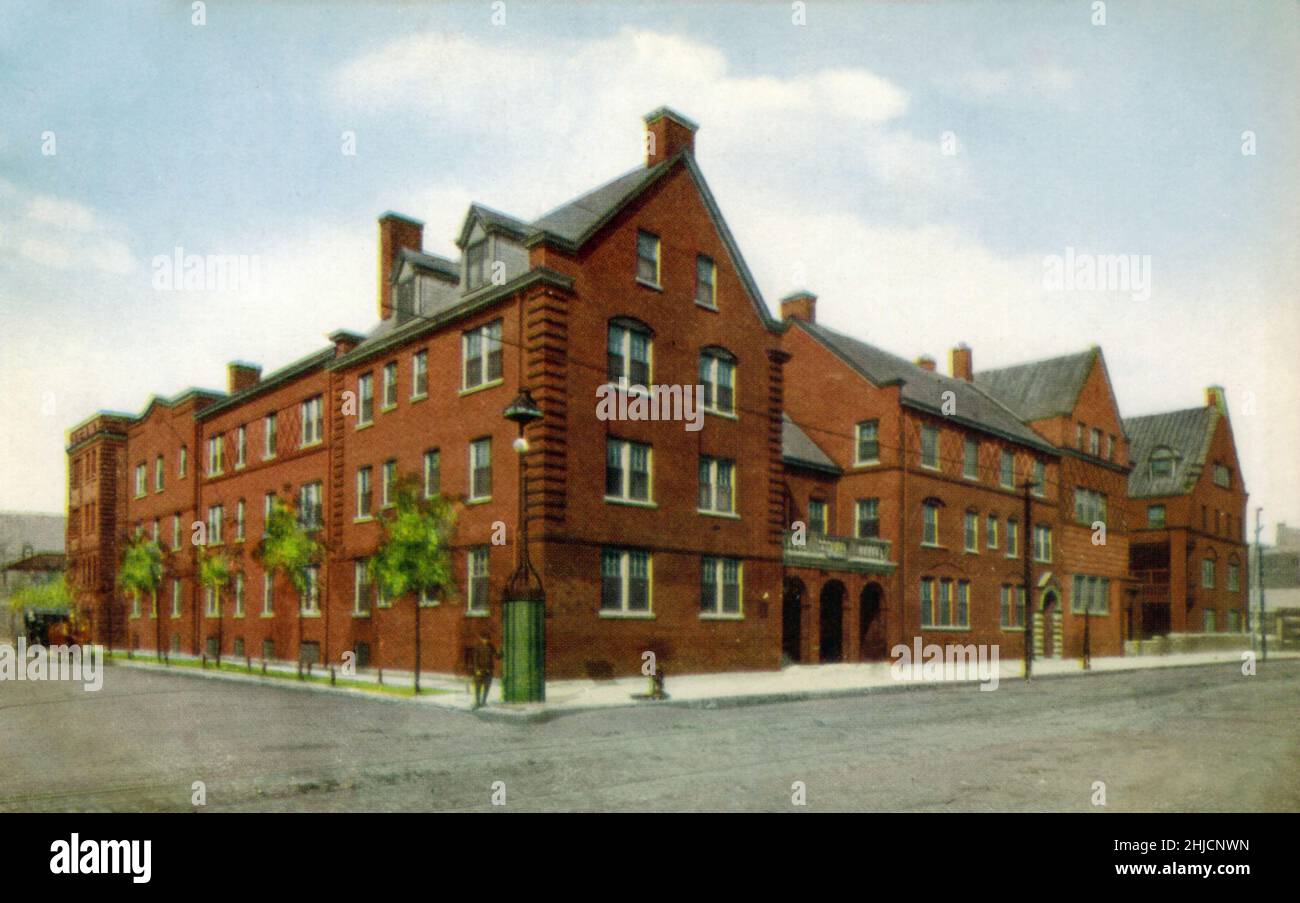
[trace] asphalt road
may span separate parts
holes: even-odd
[[[582,810],[979,811],[1300,811],[1300,662],[1277,661],[1248,678],[1229,665],[1003,683],[994,693],[967,687],[936,687],[857,697],[711,710],[659,707],[575,714],[538,724],[505,724],[401,701],[375,701],[114,667],[97,694],[67,683],[0,683],[0,811],[183,811],[192,809],[193,782],[204,782],[207,811]],[[491,805],[494,782],[504,782],[505,806]],[[806,807],[792,803],[794,782],[806,786]],[[1106,806],[1093,805],[1096,781],[1105,782]]]

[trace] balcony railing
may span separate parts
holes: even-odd
[[[891,571],[895,566],[890,557],[891,542],[875,538],[858,538],[825,534],[806,533],[801,544],[795,543],[795,532],[787,531],[784,535],[784,559],[787,564],[860,571]]]

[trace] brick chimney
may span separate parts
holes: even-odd
[[[817,296],[809,291],[797,291],[781,299],[780,304],[781,320],[796,319],[811,323],[815,322],[815,311]]]
[[[365,337],[345,330],[337,330],[329,336],[330,341],[335,345],[335,358],[341,357],[355,349]]]
[[[400,250],[406,248],[418,251],[422,250],[423,238],[423,222],[391,212],[387,212],[379,218],[379,308],[381,319],[386,319],[391,315],[393,307],[391,299],[391,278],[395,260]]]
[[[646,128],[647,169],[672,157],[681,150],[685,149],[693,154],[693,140],[699,125],[668,107],[661,107],[644,117]]]
[[[1206,388],[1206,406],[1215,408],[1221,414],[1227,414],[1226,400],[1226,396],[1224,388],[1220,386],[1210,386]]]
[[[936,362],[934,358],[928,355],[922,355],[916,359],[915,363],[918,367],[931,372],[935,372],[936,368]]]
[[[260,381],[261,371],[261,365],[235,361],[228,363],[228,393],[232,395],[255,385]]]
[[[950,363],[951,375],[955,378],[973,382],[973,356],[972,351],[966,343],[958,343],[960,344],[951,350]]]

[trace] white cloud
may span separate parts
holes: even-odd
[[[126,231],[95,210],[74,199],[29,193],[9,182],[0,181],[0,196],[7,200],[0,212],[0,259],[12,257],[40,267],[67,270],[76,269],[113,276],[128,275],[135,271],[137,261],[130,249]]]
[[[970,68],[954,76],[935,78],[935,84],[947,93],[973,103],[983,104],[1058,103],[1064,100],[1074,88],[1076,73],[1053,62],[1022,67],[994,69],[982,67]]]

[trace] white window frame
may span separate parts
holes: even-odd
[[[382,473],[382,507],[386,509],[393,506],[396,502],[397,464],[397,459],[390,459],[384,463]]]
[[[712,310],[717,310],[717,266],[712,257],[704,254],[697,254],[696,265],[696,281],[694,299],[697,304]],[[701,278],[701,265],[707,263],[709,295],[707,300],[700,300],[700,289],[704,282]]]
[[[469,487],[468,500],[472,502],[481,502],[490,500],[492,496],[491,475],[492,466],[491,445],[490,436],[470,441],[469,448]],[[478,487],[477,482],[476,449],[481,447],[486,450],[486,469],[488,474],[486,494],[477,494]]]
[[[611,437],[606,438],[606,474],[608,474],[609,459],[611,452],[615,452],[619,458],[620,486],[617,494],[610,494],[606,475],[604,501],[609,502],[621,502],[648,505],[653,503],[654,498],[653,473],[653,450],[650,445]],[[631,493],[634,472],[632,466],[634,450],[643,450],[645,454],[645,481],[646,493],[644,498],[634,497]]]
[[[625,391],[632,392],[648,391],[648,386],[653,384],[654,345],[652,332],[648,328],[625,321],[611,321],[607,327],[606,362],[606,377],[608,382]],[[645,382],[634,382],[632,377],[633,361],[632,351],[634,335],[643,338],[645,345],[645,359],[644,363],[646,374]],[[613,380],[609,379],[609,347],[612,338],[617,338],[621,363],[621,371]]]
[[[941,431],[939,427],[925,423],[921,428],[921,437],[919,449],[920,461],[920,466],[925,469],[938,471],[942,469],[941,444]],[[933,438],[933,463],[927,463],[926,446],[928,436]]]
[[[482,545],[467,550],[466,581],[466,604],[468,613],[484,615],[490,612],[490,546]]]
[[[441,476],[440,449],[430,449],[423,454],[423,486],[425,498],[431,498],[441,492]],[[438,476],[437,487],[431,487],[431,474],[436,472]]]
[[[504,381],[504,361],[502,327],[503,320],[498,319],[462,332],[462,358],[461,362],[462,392],[496,385]],[[489,375],[491,359],[494,352],[500,356],[500,366],[501,372],[494,376]],[[480,360],[478,380],[471,382],[469,366],[471,360]],[[479,353],[471,355],[471,345],[476,345]]]
[[[743,561],[737,558],[710,556],[703,556],[701,560],[701,587],[700,610],[701,617],[710,618],[740,619],[744,616],[743,591]],[[725,597],[726,587],[735,585],[735,610],[728,610]],[[730,584],[726,581],[728,568],[735,568],[735,582]],[[706,587],[712,591],[712,605],[706,607],[705,596]]]
[[[239,425],[236,431],[236,450],[234,466],[236,470],[244,468],[246,464],[246,427],[243,425]]]
[[[367,572],[367,561],[359,559],[354,562],[354,596],[353,615],[360,617],[369,616],[371,612],[371,597],[374,589]]]
[[[278,426],[278,418],[276,412],[265,415],[263,422],[264,433],[263,440],[263,460],[270,460],[276,458],[278,438],[277,434]]]
[[[428,350],[424,349],[416,352],[412,356],[412,377],[411,400],[426,398],[428,394]]]
[[[373,371],[369,371],[358,376],[357,383],[357,428],[372,424],[374,419],[374,400]]]
[[[224,434],[219,434],[208,438],[207,445],[207,476],[218,476],[224,473]]]
[[[382,379],[381,384],[381,412],[392,410],[398,405],[398,366],[396,361],[388,361],[381,370]]]
[[[241,618],[245,616],[245,588],[244,575],[236,571],[233,578],[234,617]]]
[[[356,519],[367,519],[373,517],[373,477],[371,465],[365,465],[357,468],[355,485],[356,489]]]
[[[615,547],[602,547],[600,560],[601,582],[600,612],[603,617],[653,617],[653,555],[646,550]],[[604,567],[606,559],[614,555],[618,555],[620,588],[618,607],[604,607]],[[634,558],[644,559],[646,568],[646,608],[629,608],[632,564]]]
[[[223,528],[224,514],[223,505],[217,504],[208,506],[208,518],[207,545],[221,545],[223,541]]]
[[[305,615],[319,614],[320,606],[319,565],[310,565],[303,569],[306,582],[306,592],[300,595],[300,611]]]
[[[737,389],[736,383],[737,367],[734,359],[729,353],[707,349],[701,352],[700,365],[700,379],[705,388],[705,402],[703,410],[709,413],[735,417]],[[729,373],[730,406],[724,408],[719,405],[719,397],[720,375],[725,371]]]
[[[979,513],[967,510],[964,514],[963,525],[963,532],[964,552],[978,554],[980,549],[979,544]]]
[[[939,514],[940,506],[935,504],[923,503],[922,532],[921,545],[927,547],[939,547],[940,543]],[[927,534],[931,532],[932,527],[932,538],[927,539]]]
[[[738,470],[734,459],[727,459],[701,455],[697,473],[708,472],[708,495],[707,504],[700,504],[697,512],[707,514],[736,515],[737,479]],[[727,484],[726,506],[719,505],[722,487],[720,477],[724,470],[729,474],[729,480]],[[704,499],[697,499],[697,502],[704,502]],[[700,485],[701,492],[705,486]]]
[[[658,235],[645,230],[638,230],[636,238],[636,257],[635,280],[643,284],[647,284],[657,288],[661,288],[662,264],[662,242]],[[641,263],[650,259],[642,256],[642,237],[653,239],[653,261],[655,268],[655,275],[652,280],[641,274]]]

